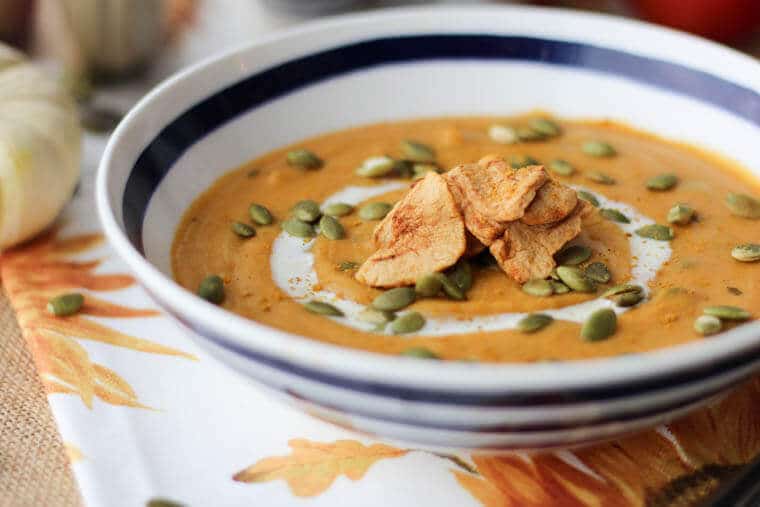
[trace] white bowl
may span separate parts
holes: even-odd
[[[722,152],[750,167],[760,167],[760,154],[753,143],[760,135],[760,65],[748,57],[704,40],[637,22],[569,11],[516,7],[469,7],[390,10],[320,21],[267,38],[192,67],[161,84],[132,110],[112,137],[100,167],[97,185],[97,207],[107,238],[154,299],[191,330],[198,342],[226,363],[296,404],[339,424],[370,433],[431,446],[491,450],[564,446],[599,440],[664,421],[701,404],[756,372],[760,364],[760,323],[750,323],[716,337],[650,353],[598,360],[498,365],[425,361],[379,355],[332,346],[262,325],[207,303],[171,280],[170,243],[184,210],[221,174],[272,149],[318,133],[379,121],[438,115],[507,115],[542,107],[564,117],[610,117],[656,133]]]

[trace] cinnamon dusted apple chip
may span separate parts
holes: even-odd
[[[535,198],[526,209],[521,221],[528,225],[539,225],[559,222],[573,212],[577,204],[578,200],[576,191],[550,178],[538,191]]]

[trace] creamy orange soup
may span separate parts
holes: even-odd
[[[195,292],[203,278],[212,273],[223,278],[225,297],[221,307],[264,324],[328,343],[394,355],[413,347],[425,347],[443,359],[462,359],[495,362],[524,362],[599,357],[645,351],[706,338],[694,331],[694,322],[709,305],[733,305],[755,314],[760,310],[760,263],[739,262],[730,255],[736,245],[760,241],[760,221],[733,216],[723,200],[730,191],[760,196],[760,185],[739,167],[695,148],[669,142],[610,121],[559,121],[563,133],[550,139],[504,145],[493,141],[487,131],[495,122],[519,125],[527,118],[467,117],[427,119],[369,125],[319,136],[267,154],[223,176],[192,204],[179,227],[172,248],[173,272],[178,283]],[[672,225],[676,237],[669,243],[672,253],[649,284],[647,300],[619,316],[616,333],[604,341],[590,342],[580,338],[580,323],[558,320],[535,334],[507,330],[433,336],[367,332],[343,325],[340,318],[333,319],[305,311],[301,301],[292,299],[273,280],[270,260],[275,239],[283,232],[279,224],[290,216],[293,204],[305,198],[320,202],[345,187],[412,181],[398,178],[370,179],[354,173],[367,157],[381,155],[400,156],[399,143],[405,139],[416,139],[434,148],[438,165],[445,169],[494,153],[509,160],[527,155],[544,164],[561,158],[576,167],[573,176],[554,176],[564,184],[583,187],[600,196],[626,204],[663,225],[669,210],[677,203],[687,203],[696,210],[696,219],[686,226]],[[417,300],[409,309],[428,317],[450,317],[462,320],[507,312],[535,312],[572,305],[599,297],[606,287],[630,280],[632,263],[629,235],[619,225],[594,213],[584,224],[581,236],[572,242],[589,246],[594,253],[587,263],[604,261],[613,277],[594,294],[572,292],[548,297],[531,296],[484,257],[472,260],[474,283],[463,302],[440,297]],[[339,219],[345,229],[345,239],[331,240],[317,235],[312,248],[319,290],[331,291],[341,298],[368,305],[381,291],[356,282],[351,263],[361,264],[374,250],[370,236],[378,221],[364,221],[354,212]],[[252,224],[247,211],[252,202],[268,207],[275,219],[273,225],[255,226],[256,236],[245,240],[231,231],[232,222]],[[325,162],[319,170],[306,170],[287,165],[286,154],[296,148],[308,148]],[[680,181],[672,190],[655,192],[647,189],[644,182],[661,173],[675,173]],[[616,157],[594,158],[581,150],[587,140],[604,140],[616,149]],[[615,184],[600,184],[588,178],[591,171],[600,171],[614,178]],[[403,189],[367,200],[394,203],[405,193]]]

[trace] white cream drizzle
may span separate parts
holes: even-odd
[[[318,281],[314,266],[314,257],[311,251],[314,240],[305,241],[282,232],[274,241],[270,263],[274,282],[291,297],[297,300],[316,299],[331,303],[344,313],[345,317],[332,317],[335,321],[359,330],[374,332],[374,325],[360,321],[357,316],[365,307],[353,301],[338,297],[334,292],[325,290],[313,290]],[[635,208],[627,204],[610,200],[594,191],[602,208],[615,208],[630,218],[631,224],[616,224],[628,235],[632,259],[631,283],[641,285],[646,291],[649,283],[672,254],[669,242],[648,239],[637,236],[634,231],[644,225],[654,223],[652,219],[643,215]],[[513,329],[526,314],[506,312],[497,314],[461,319],[454,317],[426,317],[426,326],[417,335],[438,336]],[[323,205],[340,202],[356,205],[370,198],[407,187],[406,183],[390,182],[372,186],[349,186],[327,198]],[[603,308],[612,308],[619,314],[629,309],[617,307],[608,299],[599,298],[562,308],[541,310],[556,319],[582,323],[593,311]],[[577,190],[589,190],[579,186],[572,186]]]

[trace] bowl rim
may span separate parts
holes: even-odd
[[[484,392],[564,390],[575,387],[599,387],[661,376],[736,356],[760,344],[760,322],[752,322],[724,333],[717,339],[701,340],[632,355],[545,363],[463,363],[451,361],[434,362],[387,355],[332,345],[261,324],[204,301],[166,276],[134,247],[119,224],[111,206],[109,186],[115,153],[121,150],[131,124],[139,117],[150,114],[150,106],[165,99],[177,85],[207,71],[217,64],[264,47],[330,30],[338,27],[391,22],[395,17],[444,16],[515,16],[531,13],[555,22],[569,22],[582,19],[610,30],[626,30],[661,40],[687,42],[700,52],[703,63],[717,57],[722,59],[722,68],[729,64],[753,68],[760,77],[760,63],[734,50],[698,37],[646,23],[603,14],[582,12],[566,9],[519,6],[438,6],[392,8],[326,18],[273,33],[206,58],[172,75],[149,92],[127,114],[110,138],[98,168],[95,191],[97,212],[106,237],[118,255],[136,275],[138,281],[162,304],[178,316],[191,315],[187,320],[202,323],[203,328],[239,348],[266,354],[284,361],[348,379],[358,379],[384,384],[411,385],[434,391]],[[760,80],[737,80],[735,75],[727,80],[760,92]],[[126,151],[139,153],[142,145]],[[445,33],[460,33],[455,28]]]

